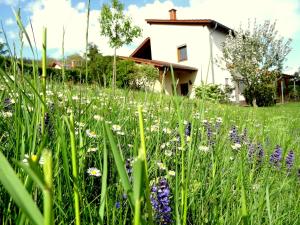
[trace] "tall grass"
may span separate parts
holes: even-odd
[[[46,73],[46,62],[43,60],[43,72],[40,78],[35,69],[33,74],[24,74],[24,82],[17,68],[17,60],[12,56],[14,69],[0,70],[0,220],[1,224],[214,224],[300,224],[299,170],[300,107],[298,103],[258,109],[244,108],[232,105],[225,105],[153,93],[103,89],[94,85],[67,85],[50,81]],[[282,148],[282,157],[279,161],[280,167],[270,163],[270,158],[277,144]],[[286,156],[292,148],[296,157],[290,170],[286,163]],[[18,14],[16,20],[27,41],[31,43]],[[44,50],[43,59],[46,59],[46,31],[45,33]],[[264,155],[260,157],[258,153],[259,145],[264,151]],[[250,150],[252,145],[256,147],[254,153]],[[37,68],[34,59],[32,67]],[[34,57],[36,54],[30,43]],[[173,90],[176,94],[176,85]]]

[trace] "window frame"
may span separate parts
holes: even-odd
[[[178,62],[180,62],[188,60],[187,51],[187,46],[186,44],[182,44],[184,45],[177,46],[177,54]],[[181,53],[181,49],[185,49],[185,58],[181,58],[181,54],[179,53]]]

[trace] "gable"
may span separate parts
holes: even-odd
[[[138,47],[130,56],[131,57],[144,59],[148,59],[150,60],[152,59],[151,48],[151,42],[149,37],[145,39]]]

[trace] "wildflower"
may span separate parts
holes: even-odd
[[[241,142],[240,140],[240,136],[239,138],[237,127],[233,125],[231,128],[231,130],[229,132],[230,140],[234,143],[239,143]]]
[[[12,106],[13,106],[15,102],[14,99],[10,98],[5,98],[3,102],[4,106],[5,107],[3,107],[5,111],[11,111],[12,110]]]
[[[120,202],[116,202],[115,206],[118,210],[120,207]]]
[[[282,158],[282,150],[278,144],[275,149],[270,158],[270,163],[278,168],[280,167],[280,162]]]
[[[87,170],[87,173],[91,176],[93,176],[97,177],[101,176],[100,170],[94,167],[90,168]]]
[[[162,131],[167,134],[171,134],[171,132],[172,132],[170,128],[163,128]]]
[[[249,144],[248,145],[248,158],[250,162],[251,160],[252,162],[253,158],[255,151],[255,145],[251,143]]]
[[[163,225],[171,224],[172,222],[171,214],[170,199],[170,190],[169,185],[166,179],[165,178],[161,178],[157,185],[153,185],[151,189],[152,194],[151,195],[151,202],[152,206],[154,209],[155,213],[155,217],[158,224]]]
[[[3,117],[6,118],[12,117],[13,113],[12,115],[12,112],[6,111],[8,112],[2,112]]]
[[[288,153],[288,154],[286,158],[286,164],[288,171],[289,173],[290,171],[293,166],[295,157],[294,154],[293,150],[290,150]]]
[[[38,163],[41,165],[45,164],[44,163],[44,158],[41,156],[39,160],[39,162],[38,159],[38,156],[34,154],[30,155],[26,154],[25,153],[24,158],[22,161],[24,164],[28,165],[29,161],[30,160],[35,163],[37,162],[38,161]]]
[[[171,170],[169,170],[168,173],[168,175],[173,176],[175,176],[175,171]]]
[[[166,150],[165,153],[165,155],[169,157],[173,155],[171,154],[173,154],[171,150]]]
[[[119,125],[112,125],[112,130],[116,132],[119,131],[121,131],[121,126]]]
[[[87,131],[86,129],[86,134],[88,137],[95,138],[97,137],[96,133],[94,131],[90,131],[89,128]]]
[[[261,144],[258,144],[257,147],[257,151],[258,149],[257,154],[257,163],[260,163],[258,164],[262,163],[264,155],[264,151]]]
[[[91,152],[96,152],[98,149],[95,147],[91,147],[93,148],[89,148],[87,151],[88,153]]]
[[[199,150],[202,152],[206,152],[205,153],[209,151],[209,147],[207,146],[199,146]]]
[[[102,117],[99,115],[94,115],[93,118],[97,121],[103,121],[103,117]]]
[[[132,158],[128,158],[127,160],[126,158],[125,165],[125,166],[128,176],[131,177],[133,170],[133,166],[132,168],[133,163],[133,159]]]
[[[237,150],[237,151],[241,148],[241,144],[237,143],[235,143],[235,144],[231,146],[233,150]]]
[[[186,137],[190,137],[191,135],[191,123],[189,122],[187,122],[185,129],[185,133]]]
[[[162,163],[161,162],[157,162],[157,166],[158,166],[160,170],[166,170],[166,166]]]
[[[300,182],[300,167],[297,172],[297,176],[298,176]]]

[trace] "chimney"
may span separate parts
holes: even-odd
[[[178,10],[174,9],[170,9],[172,10],[169,10],[170,18],[170,20],[176,20],[176,11]]]

